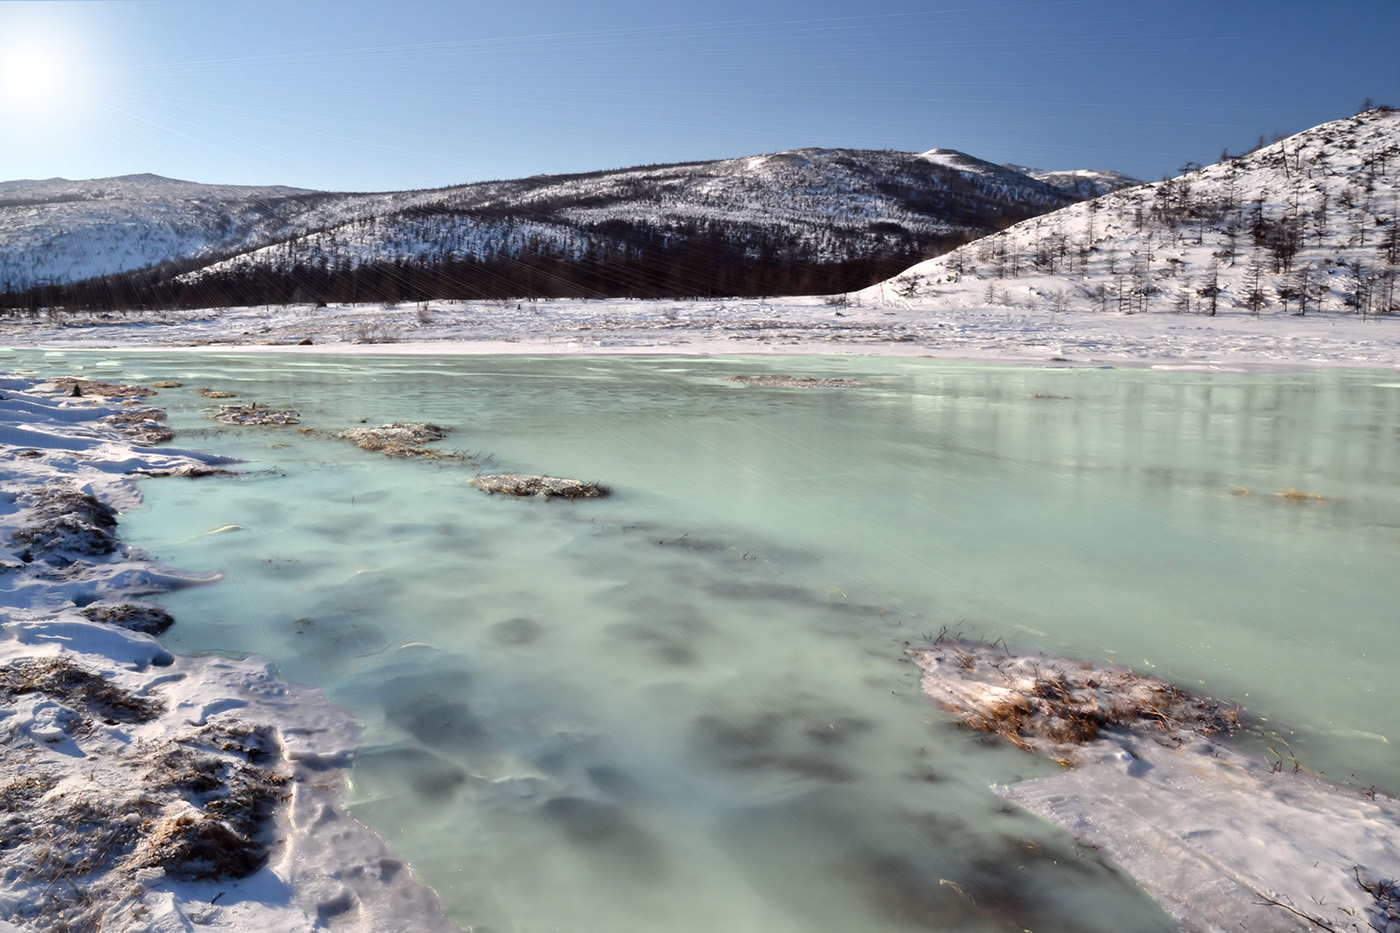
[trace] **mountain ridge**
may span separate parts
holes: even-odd
[[[954,170],[909,153],[812,147],[743,157],[502,180],[400,192],[345,193],[275,186],[206,185],[146,173],[75,182],[63,179],[0,182],[0,293],[141,273],[155,279],[176,268],[189,281],[256,271],[288,276],[298,263],[334,268],[379,263],[439,263],[541,253],[560,260],[577,260],[591,250],[625,255],[674,248],[682,241],[724,242],[733,259],[787,254],[816,265],[861,262],[886,254],[890,263],[920,258],[1031,215],[1070,203],[1080,196],[1012,170],[956,152],[966,164]]]

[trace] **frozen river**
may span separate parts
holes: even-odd
[[[163,640],[175,651],[259,653],[287,678],[321,685],[364,726],[349,802],[440,894],[452,919],[473,930],[1166,930],[1173,924],[1128,878],[1048,824],[1009,807],[987,787],[1056,772],[1057,766],[961,730],[924,698],[904,650],[946,630],[1073,657],[1121,662],[1246,706],[1255,723],[1245,745],[1280,750],[1334,780],[1399,790],[1396,558],[1400,551],[1400,384],[1392,373],[1341,370],[1272,376],[1000,367],[893,358],[690,359],[686,358],[364,357],[31,351],[5,354],[8,367],[115,381],[181,380],[158,396],[183,444],[249,459],[240,479],[145,482],[146,507],[122,518],[125,540],[182,569],[224,571],[224,582],[163,597],[179,622]],[[474,469],[457,461],[388,460],[333,437],[338,430],[399,420],[432,421],[453,429],[441,446],[483,457],[482,470],[548,473],[610,484],[608,500],[554,503],[490,498],[467,485]],[[210,422],[202,386],[301,414],[301,428],[227,427]],[[771,372],[862,380],[870,385],[799,389],[741,385],[722,378]]]

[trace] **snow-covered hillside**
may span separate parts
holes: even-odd
[[[1048,171],[1006,163],[1003,167],[1019,171],[1031,177],[1061,189],[1082,199],[1092,199],[1117,190],[1142,184],[1142,180],[1118,172],[1103,170],[1078,170]]]
[[[20,291],[35,285],[70,282],[131,271],[180,260],[209,260],[264,244],[291,233],[343,219],[347,203],[361,204],[362,196],[348,197],[292,188],[206,185],[145,174],[86,181],[57,180],[0,182],[0,293]]]
[[[61,284],[173,263],[191,278],[251,270],[285,272],[299,265],[337,269],[369,263],[434,263],[535,253],[573,260],[591,249],[626,252],[702,237],[723,242],[752,258],[779,254],[819,263],[887,256],[916,258],[1073,202],[1078,197],[1019,172],[948,150],[949,159],[884,151],[807,149],[735,159],[480,183],[442,189],[381,194],[335,194],[295,189],[200,185],[147,175],[79,182],[59,179],[0,183],[0,292],[19,292],[38,284]]]
[[[240,255],[188,276],[257,270],[287,271],[297,264],[334,267],[372,262],[443,262],[537,253],[575,260],[592,249],[627,254],[648,246],[670,247],[695,236],[721,240],[752,260],[781,252],[815,262],[841,262],[885,254],[923,255],[1074,201],[1074,196],[1015,171],[961,155],[961,164],[943,163],[904,153],[831,149],[804,149],[738,159],[480,184],[428,193],[390,212],[365,215],[297,240]]]
[[[1170,180],[1128,188],[1027,221],[923,263],[854,296],[853,300],[908,304],[931,309],[998,306],[1050,311],[1311,313],[1316,310],[1351,310],[1365,315],[1400,310],[1396,284],[1400,252],[1400,112],[1381,108],[1321,126]]]

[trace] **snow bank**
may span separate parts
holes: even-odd
[[[140,447],[95,422],[123,411],[112,399],[140,397],[87,391],[73,399],[71,385],[6,378],[0,384],[0,639],[0,843],[7,855],[0,883],[0,930],[258,931],[279,930],[451,931],[435,895],[417,884],[381,838],[346,814],[340,797],[359,738],[354,721],[317,691],[273,678],[259,659],[188,658],[171,654],[152,636],[171,621],[160,609],[131,598],[218,579],[164,568],[116,537],[117,514],[140,504],[130,473],[194,476],[216,472],[221,459],[188,451]]]

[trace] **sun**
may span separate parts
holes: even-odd
[[[72,117],[80,102],[84,70],[78,56],[55,37],[42,31],[26,31],[0,37],[0,115],[9,121],[40,125],[61,123]]]

